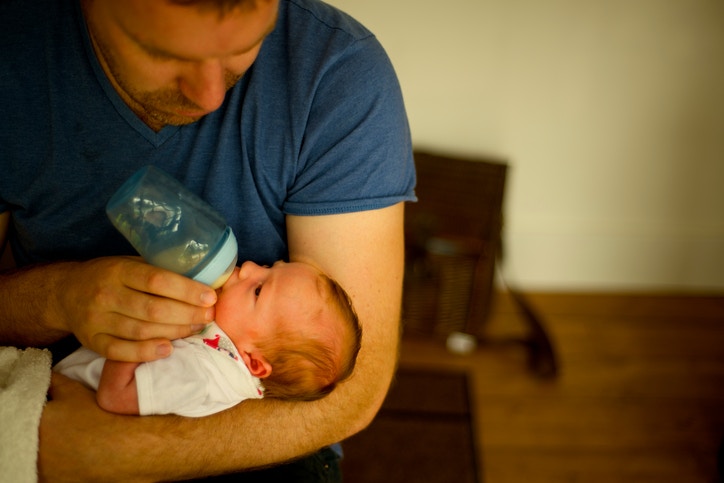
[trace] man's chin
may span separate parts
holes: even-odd
[[[202,118],[205,114],[193,115],[187,115],[164,113],[158,113],[152,116],[153,122],[158,124],[165,125],[181,126],[191,124],[197,121]]]
[[[183,117],[177,116],[168,122],[167,124],[177,126],[181,126],[191,124],[199,120],[204,116],[188,117]]]

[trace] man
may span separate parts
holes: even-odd
[[[280,258],[313,263],[340,282],[352,296],[365,333],[355,375],[326,398],[316,402],[251,401],[207,418],[152,417],[130,418],[106,414],[97,407],[92,394],[65,378],[54,376],[40,427],[39,467],[41,479],[56,481],[152,481],[204,476],[275,464],[313,453],[366,427],[385,397],[396,363],[403,264],[402,202],[413,199],[414,174],[408,128],[395,75],[376,39],[350,18],[316,0],[49,0],[26,2],[7,0],[0,4],[0,172],[0,247],[7,241],[18,269],[0,275],[0,345],[46,346],[73,334],[83,345],[115,360],[146,361],[169,355],[171,339],[189,335],[214,318],[215,293],[203,285],[140,262],[103,215],[105,201],[128,176],[145,163],[160,165],[223,213],[240,242],[239,258],[267,265]],[[330,479],[337,462],[328,448],[303,461],[283,477],[293,482],[311,468]]]

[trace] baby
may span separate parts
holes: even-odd
[[[338,383],[350,376],[360,347],[361,329],[349,297],[339,284],[311,265],[278,261],[271,267],[263,267],[247,260],[220,289],[216,309],[216,320],[200,334],[173,341],[174,351],[168,358],[146,363],[110,361],[85,348],[80,349],[58,363],[54,369],[96,390],[98,404],[107,411],[125,414],[173,414],[198,417],[221,411],[249,398],[271,397],[298,400],[313,400],[328,394]]]

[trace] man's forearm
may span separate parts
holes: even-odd
[[[389,357],[383,367],[370,367],[373,357],[362,356],[354,377],[322,400],[311,402],[288,402],[274,399],[248,400],[229,410],[204,418],[185,418],[174,416],[131,417],[109,414],[98,407],[93,393],[85,390],[76,383],[65,381],[63,385],[54,385],[53,400],[46,406],[40,431],[41,440],[39,466],[43,474],[49,467],[58,478],[59,462],[78,465],[68,469],[67,477],[79,480],[98,481],[151,481],[181,479],[229,472],[276,464],[313,452],[319,448],[341,440],[363,428],[374,417],[393,371],[395,357]],[[81,476],[77,472],[79,467],[90,474]],[[102,428],[102,437],[89,438],[89,434],[100,436],[98,428]],[[68,385],[65,396],[59,392]]]
[[[40,430],[41,441],[39,461],[41,472],[52,471],[54,477],[63,479],[57,472],[67,471],[67,477],[80,481],[151,481],[180,479],[218,474],[276,464],[310,453],[324,446],[340,441],[362,429],[372,420],[383,400],[395,369],[399,337],[399,325],[396,316],[375,328],[370,327],[365,337],[370,337],[360,353],[354,375],[324,399],[311,402],[290,402],[272,399],[248,400],[233,408],[204,418],[186,418],[174,416],[128,417],[107,413],[97,406],[94,394],[75,383],[64,380],[63,384],[54,384],[51,393],[53,400],[46,405]],[[89,471],[88,475],[80,475],[78,471]]]
[[[49,323],[50,318],[48,313],[49,301],[57,291],[57,281],[62,280],[67,271],[69,264],[65,263],[59,263],[5,271],[0,274],[0,339],[0,345],[27,346],[43,346],[53,343],[70,333],[57,327],[51,327]]]
[[[368,425],[383,402],[396,366],[399,337],[399,320],[403,270],[402,204],[379,211],[316,217],[291,217],[288,222],[291,260],[315,262],[346,289],[352,298],[363,328],[362,346],[353,376],[325,398],[311,402],[289,402],[270,399],[248,400],[231,409],[201,419],[188,419],[175,416],[131,417],[112,415],[97,408],[93,393],[65,379],[51,387],[52,400],[45,408],[40,430],[40,467],[43,474],[62,480],[64,470],[68,479],[95,481],[143,481],[183,479],[275,464],[312,452],[321,447],[344,439]]]

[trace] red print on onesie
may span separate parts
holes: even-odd
[[[233,345],[228,339],[220,337],[220,334],[216,333],[213,339],[204,338],[203,341],[206,345],[220,352],[228,354],[233,360],[239,360],[235,353]]]

